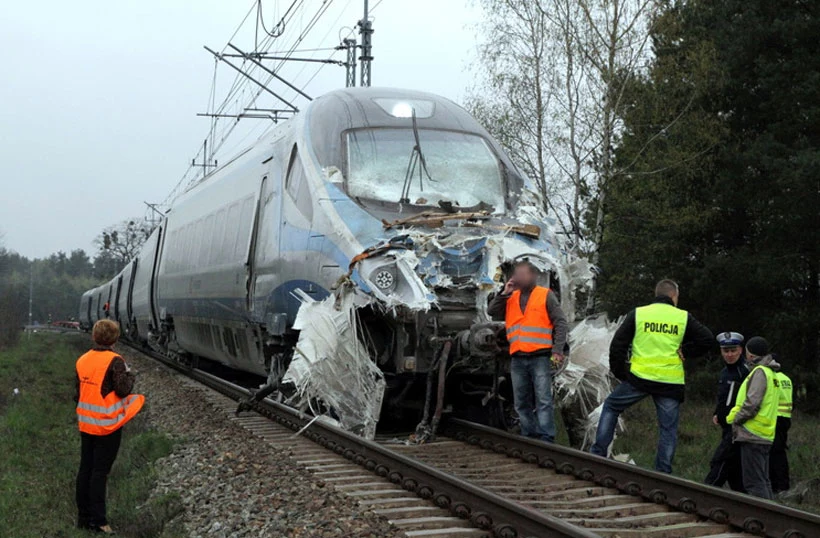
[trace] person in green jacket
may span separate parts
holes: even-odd
[[[743,485],[748,494],[771,500],[773,496],[769,472],[769,456],[775,436],[780,391],[777,376],[780,366],[771,355],[768,342],[763,337],[753,337],[747,342],[746,349],[747,361],[752,369],[739,389],[735,405],[727,416],[726,422],[732,425],[733,442],[738,444],[740,448]]]

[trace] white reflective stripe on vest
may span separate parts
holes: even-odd
[[[522,328],[520,324],[516,324],[511,326],[506,329],[506,333],[509,335],[510,334],[518,331]]]
[[[111,414],[122,409],[124,409],[127,404],[125,398],[112,405],[108,407],[104,407],[86,403],[80,401],[77,405],[77,408],[85,410],[102,414]]]
[[[519,336],[514,336],[509,339],[509,343],[519,342],[539,344],[552,344],[552,337],[541,337]]]
[[[552,335],[552,329],[540,327],[527,326],[520,327],[521,332],[534,333]]]
[[[86,423],[93,425],[102,427],[114,425],[124,420],[126,415],[123,414],[111,419],[99,419],[78,414],[78,421]]]

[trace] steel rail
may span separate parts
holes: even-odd
[[[654,503],[668,505],[674,509],[689,513],[696,513],[717,523],[728,524],[751,534],[775,538],[820,538],[820,516],[798,510],[772,502],[701,484],[677,477],[604,458],[577,450],[514,435],[494,428],[450,417],[442,426],[442,432],[447,436],[528,462],[610,488],[615,488],[630,495],[639,496]]]
[[[269,399],[265,399],[252,406],[257,412],[293,430],[372,472],[427,500],[463,519],[467,519],[480,528],[492,533],[497,538],[540,538],[546,536],[558,538],[600,538],[595,532],[566,523],[558,518],[519,504],[452,475],[439,470],[334,426],[318,421],[294,409]],[[250,396],[249,390],[201,370],[187,368],[156,352],[138,348],[133,348],[177,370],[198,382],[236,400]]]

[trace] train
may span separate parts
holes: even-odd
[[[133,260],[112,280],[81,295],[78,319],[85,330],[104,317],[118,321],[127,340],[154,349],[191,366],[204,359],[262,377],[279,390],[314,342],[303,342],[310,319],[298,321],[307,304],[347,310],[348,328],[364,363],[368,391],[374,392],[375,420],[411,416],[427,428],[445,412],[459,412],[489,422],[514,420],[502,322],[488,318],[487,303],[502,285],[517,260],[526,259],[540,269],[543,283],[557,292],[570,316],[573,311],[571,262],[534,184],[516,167],[497,141],[464,109],[448,99],[425,92],[387,88],[349,88],[324,94],[185,190],[174,202]],[[337,420],[347,411],[326,391],[313,391],[303,405]],[[336,341],[322,358],[345,370],[352,361]],[[338,337],[316,329],[310,338]]]

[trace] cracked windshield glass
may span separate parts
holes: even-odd
[[[504,185],[499,162],[484,140],[479,136],[449,131],[418,129],[418,146],[412,128],[400,129],[367,129],[351,131],[347,135],[348,165],[348,192],[353,197],[399,203],[403,197],[414,205],[435,206],[442,202],[450,202],[454,207],[473,208],[483,203],[492,206],[494,212],[504,212]],[[424,170],[421,159],[426,162],[428,175]],[[411,171],[408,185],[405,181]]]

